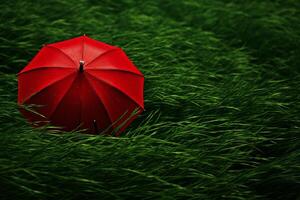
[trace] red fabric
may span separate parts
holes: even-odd
[[[53,125],[58,126],[65,130],[69,131],[78,128],[86,129],[90,133],[95,133],[98,128],[98,133],[113,134],[119,135],[144,109],[143,89],[144,85],[144,78],[142,74],[128,58],[122,49],[94,40],[86,36],[82,36],[76,38],[44,46],[36,56],[32,60],[18,75],[18,101],[19,105],[30,105],[34,104],[39,106],[33,108],[37,113],[21,108],[21,112],[28,120],[36,125],[42,125],[48,122]],[[84,61],[82,73],[79,69],[80,61]],[[136,111],[135,115],[131,114]]]

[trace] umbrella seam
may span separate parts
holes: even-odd
[[[90,82],[89,78],[87,78],[88,82],[87,80],[88,84],[94,93],[95,95],[101,103],[102,104],[105,111],[109,119],[111,124],[113,124],[113,121],[107,109],[104,104],[102,99],[98,96],[98,94],[95,89],[94,87]]]
[[[100,58],[106,54],[117,50],[121,50],[122,49],[118,47],[114,47],[102,53],[97,56],[92,60],[86,64],[86,67],[90,64],[94,62],[96,60]]]
[[[78,80],[80,81],[79,84],[79,90],[78,88],[79,94],[79,102],[80,106],[78,107],[80,107],[79,111],[80,113],[79,118],[80,116],[80,120],[78,124],[79,129],[80,127],[83,123],[83,114],[82,110],[83,106],[82,99],[82,95],[80,94],[82,90],[82,82],[84,77],[81,76],[81,73],[78,77],[78,74],[77,77],[81,79]]]
[[[60,49],[54,46],[48,45],[44,46],[46,47],[55,49],[60,52],[64,55],[66,56],[64,57],[66,57],[73,62],[76,67],[77,64],[76,63],[70,56]]]
[[[46,86],[38,91],[34,93],[28,97],[24,100],[23,100],[21,104],[23,104],[27,101],[31,99],[33,97],[42,92],[46,89],[54,84],[55,84],[63,80],[73,74],[75,72],[71,72],[71,73],[51,83]]]
[[[66,91],[63,95],[60,100],[54,108],[49,115],[49,121],[53,116],[58,107],[61,103],[65,97],[66,95],[69,91],[77,77],[75,77],[73,81],[72,81],[70,85],[66,90]]]
[[[81,60],[84,60],[84,45],[85,47],[84,42],[85,41],[84,38],[86,37],[81,37],[82,39],[82,51]]]
[[[25,74],[30,72],[39,70],[44,69],[53,68],[58,69],[62,68],[60,69],[75,69],[72,67],[66,67],[52,66],[40,66],[37,68],[29,69],[29,70],[18,73],[18,75]]]
[[[107,68],[109,69],[97,68],[89,68],[85,70],[93,70],[97,71],[95,70],[102,71],[116,71],[124,73],[129,73],[140,77],[144,78],[144,75],[140,74],[138,74],[134,72],[128,70],[118,69],[113,69]]]
[[[136,100],[129,96],[129,95],[119,88],[114,86],[108,82],[101,79],[100,79],[92,74],[89,73],[87,73],[95,79],[104,83],[112,88],[113,88],[120,93],[129,98],[133,101],[139,106],[142,108],[144,107],[140,105],[141,104],[136,101]]]

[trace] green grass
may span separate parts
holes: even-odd
[[[300,199],[300,143],[299,139],[300,115],[300,72],[299,68],[300,42],[300,2],[296,0],[242,0],[188,0],[134,1],[58,0],[44,1],[14,0],[0,3],[0,142],[0,199],[191,199]],[[95,39],[121,47],[145,75],[145,112],[119,137],[85,135],[77,132],[58,134],[49,127],[34,129],[21,117],[16,103],[17,95],[17,74],[37,52],[44,43],[50,43],[85,34]]]

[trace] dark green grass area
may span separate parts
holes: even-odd
[[[299,139],[300,115],[300,2],[296,0],[251,0],[236,1],[222,0],[185,0],[138,1],[128,0],[119,1],[75,0],[44,1],[14,0],[0,3],[0,9],[0,173],[0,199],[193,199],[300,199],[300,143]],[[20,114],[16,103],[17,95],[17,74],[45,43],[50,43],[85,34],[95,39],[121,47],[145,75],[145,112],[119,137],[85,135],[77,132],[58,134],[45,128],[33,129]]]

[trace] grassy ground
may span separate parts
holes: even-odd
[[[16,0],[1,2],[0,50],[0,199],[191,199],[300,199],[300,143],[299,138],[300,114],[300,72],[299,68],[300,42],[300,3],[296,0],[242,0],[189,0],[133,1],[59,0],[43,1]],[[34,129],[24,120],[18,111],[16,103],[17,93],[17,80],[16,75],[37,52],[43,43],[50,43],[84,34],[91,37],[122,48],[145,75],[145,111],[126,131],[121,137],[89,136],[78,133],[54,134],[42,128]]]

